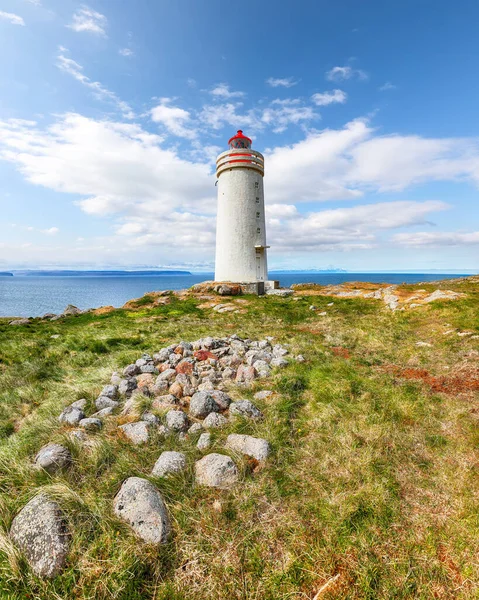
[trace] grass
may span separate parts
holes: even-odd
[[[217,314],[209,308],[199,308],[200,299],[170,297],[170,304],[151,306],[151,298],[137,301],[134,308],[97,315],[91,313],[54,322],[33,321],[30,325],[13,327],[0,320],[0,598],[10,600],[39,599],[211,600],[234,599],[282,600],[297,599],[325,599],[479,599],[478,551],[479,547],[478,392],[436,393],[425,380],[400,377],[403,369],[423,369],[433,376],[472,378],[478,375],[478,340],[444,333],[451,330],[479,332],[479,294],[476,286],[461,282],[446,285],[467,295],[455,302],[437,302],[412,311],[392,313],[373,300],[322,297],[278,298],[245,297],[239,313]],[[161,549],[143,544],[112,513],[112,500],[126,476],[148,477],[159,453],[176,445],[169,439],[134,448],[118,435],[114,418],[96,438],[89,451],[72,442],[56,419],[63,407],[82,396],[92,403],[112,373],[140,356],[176,341],[233,333],[256,339],[271,335],[307,358],[307,363],[294,363],[251,390],[234,390],[234,396],[250,398],[256,389],[274,389],[275,395],[258,404],[266,416],[263,422],[238,421],[227,430],[215,432],[215,449],[220,449],[228,432],[235,431],[268,438],[274,455],[262,469],[236,455],[242,476],[241,485],[228,492],[195,487],[192,466],[201,455],[191,441],[182,446],[192,467],[183,475],[165,480],[151,479],[163,494],[173,520],[172,540]],[[51,582],[36,578],[6,535],[14,516],[40,488],[59,501],[68,518],[73,541],[67,570]],[[54,477],[31,468],[34,454],[49,440],[69,446],[75,462],[70,470]],[[429,342],[431,347],[416,347],[418,341]]]

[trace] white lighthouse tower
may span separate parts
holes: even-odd
[[[266,289],[274,286],[274,282],[268,280],[265,218],[263,181],[264,171],[264,156],[251,148],[252,139],[246,137],[240,129],[228,142],[229,149],[218,156],[216,164],[217,187],[218,191],[216,245],[215,281],[256,284],[249,287],[261,294]]]

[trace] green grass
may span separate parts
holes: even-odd
[[[461,283],[446,286],[468,294],[456,302],[438,302],[409,312],[393,313],[374,301],[320,297],[280,298],[245,297],[239,314],[218,314],[208,308],[199,309],[200,299],[170,297],[171,303],[150,308],[151,299],[137,301],[135,310],[119,310],[103,315],[87,314],[53,322],[34,321],[27,326],[12,327],[0,319],[0,599],[39,599],[212,600],[235,599],[287,600],[312,598],[325,583],[338,576],[320,599],[479,599],[477,555],[479,548],[479,422],[478,393],[435,394],[425,382],[397,378],[388,367],[425,369],[433,375],[477,376],[478,340],[442,335],[448,328],[479,332],[477,286]],[[271,335],[307,358],[307,363],[294,363],[251,390],[234,389],[234,396],[250,398],[257,389],[273,389],[275,395],[258,404],[266,416],[262,422],[238,421],[214,435],[214,449],[221,449],[228,432],[235,431],[267,438],[273,447],[272,457],[261,469],[237,456],[242,483],[228,492],[194,487],[193,464],[200,456],[192,440],[181,445],[191,466],[184,475],[165,480],[151,479],[163,494],[173,520],[173,537],[161,549],[142,544],[112,512],[112,500],[126,476],[150,477],[152,467],[162,450],[178,448],[178,442],[157,440],[135,448],[120,437],[112,418],[89,451],[72,442],[56,419],[64,406],[84,396],[91,404],[112,374],[140,356],[176,341],[232,334],[258,339]],[[58,500],[68,517],[73,542],[67,570],[51,582],[36,578],[6,536],[14,516],[40,488]],[[53,477],[32,468],[34,454],[49,440],[69,446],[74,459],[72,469]],[[322,318],[308,308],[312,303],[329,314]],[[432,347],[416,347],[418,340],[431,342]]]

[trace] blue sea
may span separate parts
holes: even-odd
[[[137,298],[148,292],[167,289],[176,290],[188,288],[196,283],[214,279],[213,273],[195,273],[187,275],[137,275],[133,274],[125,276],[28,276],[0,277],[0,316],[36,317],[47,313],[61,313],[68,304],[72,304],[82,309],[94,308],[105,305],[121,306],[130,299]],[[323,285],[340,283],[350,281],[365,281],[396,284],[422,282],[461,277],[460,274],[346,273],[290,273],[282,272],[278,273],[270,272],[270,278],[279,279],[282,287],[288,287],[294,283],[315,282]]]

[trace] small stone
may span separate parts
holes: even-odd
[[[158,375],[159,373],[158,369],[152,364],[146,364],[142,366],[141,365],[140,370],[142,374],[149,374]]]
[[[286,360],[282,358],[278,357],[273,359],[272,359],[271,363],[270,363],[272,367],[282,368],[287,366],[289,364],[287,360]]]
[[[62,314],[65,316],[70,316],[83,314],[81,313],[84,312],[77,307],[73,305],[69,304],[65,309]]]
[[[51,474],[69,467],[72,461],[72,457],[70,451],[66,448],[58,444],[50,443],[41,448],[35,458],[35,464]]]
[[[151,393],[155,396],[160,396],[164,394],[168,389],[169,385],[167,381],[159,381],[157,380],[154,385],[150,387],[150,389]]]
[[[253,366],[258,374],[258,376],[262,378],[267,377],[271,374],[271,369],[269,365],[266,361],[262,360],[256,360],[253,364]]]
[[[112,385],[114,385],[119,386],[119,385],[123,380],[121,376],[118,372],[113,372],[110,381]]]
[[[114,408],[118,406],[119,402],[112,399],[106,396],[101,396],[95,401],[95,405],[97,409],[97,410],[101,410],[105,408],[110,407]]]
[[[227,489],[233,486],[239,480],[239,472],[233,460],[228,456],[216,453],[212,453],[205,456],[195,463],[195,475],[197,484],[223,489]]]
[[[298,355],[297,355],[295,359],[296,359],[297,362],[304,363],[306,360],[304,356],[300,354]]]
[[[202,424],[196,422],[188,429],[188,433],[189,435],[193,435],[202,431],[203,431],[203,427]]]
[[[236,376],[236,371],[230,367],[226,367],[223,372],[222,375],[223,380],[230,380],[235,378]]]
[[[254,367],[241,364],[238,368],[236,378],[236,382],[249,382],[253,381],[256,377],[256,371]]]
[[[207,429],[214,428],[220,428],[228,425],[229,421],[222,415],[218,413],[212,412],[204,419],[203,423],[203,427]]]
[[[184,359],[176,365],[176,372],[179,374],[183,374],[190,375],[193,373],[194,365],[190,360]]]
[[[152,403],[151,407],[156,410],[160,410],[171,409],[172,406],[178,406],[178,399],[170,393],[166,395],[160,396],[154,399]]]
[[[239,400],[241,401],[231,403],[229,409],[230,415],[236,415],[248,418],[255,419],[259,419],[263,417],[263,415],[259,409],[251,402],[248,400]]]
[[[191,399],[190,404],[190,416],[197,418],[203,418],[212,412],[218,412],[220,409],[213,396],[209,393],[205,391],[199,391],[194,394]]]
[[[124,434],[133,444],[138,445],[148,442],[149,438],[149,424],[144,421],[141,421],[133,423],[128,423],[118,427]]]
[[[86,416],[82,409],[71,406],[67,406],[62,412],[59,417],[59,421],[65,423],[69,425],[76,425]]]
[[[126,377],[132,377],[140,373],[140,371],[139,367],[135,364],[129,364],[123,371],[123,375]]]
[[[176,376],[176,370],[171,368],[169,368],[160,373],[160,374],[157,378],[156,382],[163,381],[172,381]]]
[[[188,420],[187,416],[183,411],[177,410],[170,410],[166,415],[166,424],[169,429],[176,431],[186,431],[188,427]]]
[[[84,411],[87,405],[87,400],[85,399],[79,399],[71,404],[70,406],[74,408],[78,408]]]
[[[169,474],[176,474],[182,472],[186,467],[186,456],[182,453],[174,451],[164,451],[157,460],[152,471],[152,475],[158,477],[163,477]]]
[[[150,425],[157,426],[160,424],[160,420],[157,416],[152,413],[148,411],[146,411],[141,415],[141,420],[146,422],[150,424]]]
[[[254,398],[257,400],[265,400],[274,394],[274,392],[270,390],[263,390],[254,394]]]
[[[269,442],[267,440],[260,438],[256,438],[250,435],[234,434],[230,434],[227,438],[225,446],[227,448],[234,451],[240,452],[257,460],[262,461],[266,459],[270,453],[271,449]]]
[[[206,380],[208,381],[205,381],[198,386],[198,391],[203,392],[209,392],[214,391],[214,384],[210,380]]]
[[[147,360],[145,358],[141,358],[135,361],[136,366],[140,368],[146,365],[147,364]]]
[[[122,379],[118,386],[118,390],[120,394],[126,396],[126,397],[130,397],[132,393],[137,387],[137,383],[136,379],[132,377],[133,378],[126,379]]]
[[[28,502],[13,520],[10,532],[10,536],[15,545],[24,553],[33,571],[38,577],[53,578],[63,570],[70,547],[70,538],[65,517],[58,504],[50,499],[46,494],[41,493]]]
[[[103,388],[103,389],[99,397],[104,396],[110,398],[114,400],[117,399],[118,395],[118,387],[115,385],[108,385]]]
[[[155,378],[153,374],[147,373],[143,373],[138,375],[136,379],[138,388],[144,393],[148,395],[155,384]]]
[[[114,511],[116,515],[129,524],[135,533],[147,543],[158,544],[166,543],[171,530],[171,526],[167,508],[159,491],[153,484],[146,480],[138,477],[129,477],[122,485],[114,500]]]
[[[114,407],[109,406],[111,407],[106,407],[95,413],[90,416],[93,418],[103,418],[111,415],[114,411]]]
[[[168,391],[171,394],[180,399],[183,395],[183,388],[180,383],[179,383],[175,381],[170,387]]]
[[[88,436],[85,432],[85,431],[80,429],[71,430],[69,435],[71,439],[75,442],[79,443],[83,443],[88,442],[90,438]]]
[[[227,410],[232,401],[230,396],[226,392],[218,390],[211,391],[211,395],[221,410]]]
[[[273,347],[273,355],[276,357],[280,357],[284,356],[288,354],[288,350],[281,345],[279,344],[278,344]]]
[[[86,419],[82,419],[79,423],[79,426],[87,430],[88,431],[100,431],[103,425],[101,420],[97,418],[84,418]]]
[[[201,434],[196,445],[199,450],[204,450],[208,449],[211,445],[211,433],[207,432]]]

